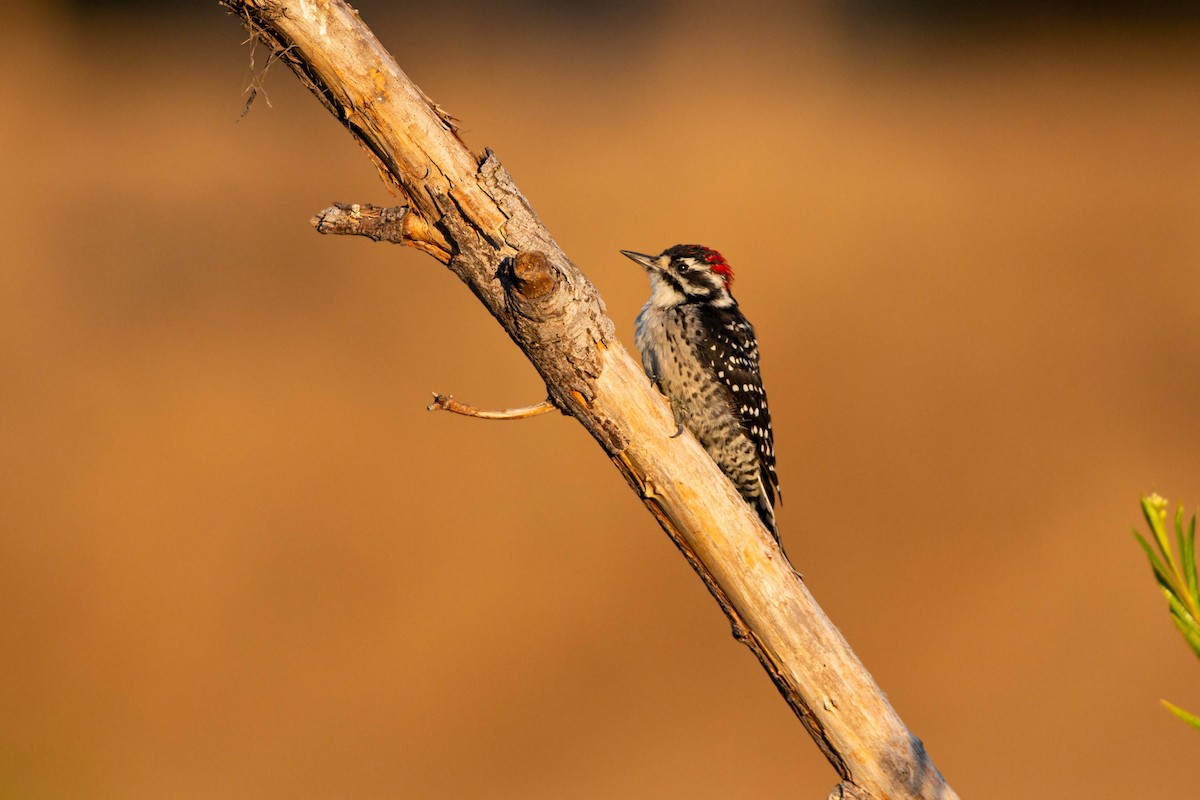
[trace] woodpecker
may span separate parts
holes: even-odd
[[[675,245],[654,256],[622,249],[621,253],[643,267],[650,278],[651,294],[636,320],[636,341],[646,373],[670,401],[679,436],[685,428],[693,434],[760,517],[778,543],[779,535],[774,516],[774,499],[779,492],[770,415],[760,375],[758,345],[753,327],[744,317],[730,292],[733,270],[719,252],[699,245]]]

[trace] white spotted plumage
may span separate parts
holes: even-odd
[[[677,245],[656,256],[620,251],[645,268],[651,280],[651,295],[637,319],[636,340],[647,374],[670,400],[677,424],[693,433],[778,540],[773,506],[778,490],[770,413],[760,375],[758,346],[754,331],[731,295],[732,270],[719,252],[697,245]]]

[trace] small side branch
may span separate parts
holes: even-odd
[[[454,400],[452,396],[434,393],[434,402],[427,406],[428,411],[443,410],[466,416],[495,420],[511,420],[528,418],[548,413],[557,409],[549,400],[544,400],[537,404],[520,408],[499,410],[486,410],[467,405]]]
[[[452,256],[443,246],[439,238],[431,235],[429,224],[408,206],[382,207],[366,204],[335,203],[311,218],[310,223],[322,234],[354,235],[365,236],[373,240],[408,245],[427,252],[446,265]]]

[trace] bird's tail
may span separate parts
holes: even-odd
[[[778,543],[781,543],[773,506],[764,494],[759,494],[755,501],[755,509],[766,527],[771,532]]]

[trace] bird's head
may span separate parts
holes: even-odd
[[[722,255],[715,250],[700,245],[682,244],[668,248],[656,256],[625,250],[620,252],[646,269],[651,281],[651,304],[661,308],[669,308],[689,303],[705,303],[720,307],[735,305],[730,290],[733,279],[733,271]]]

